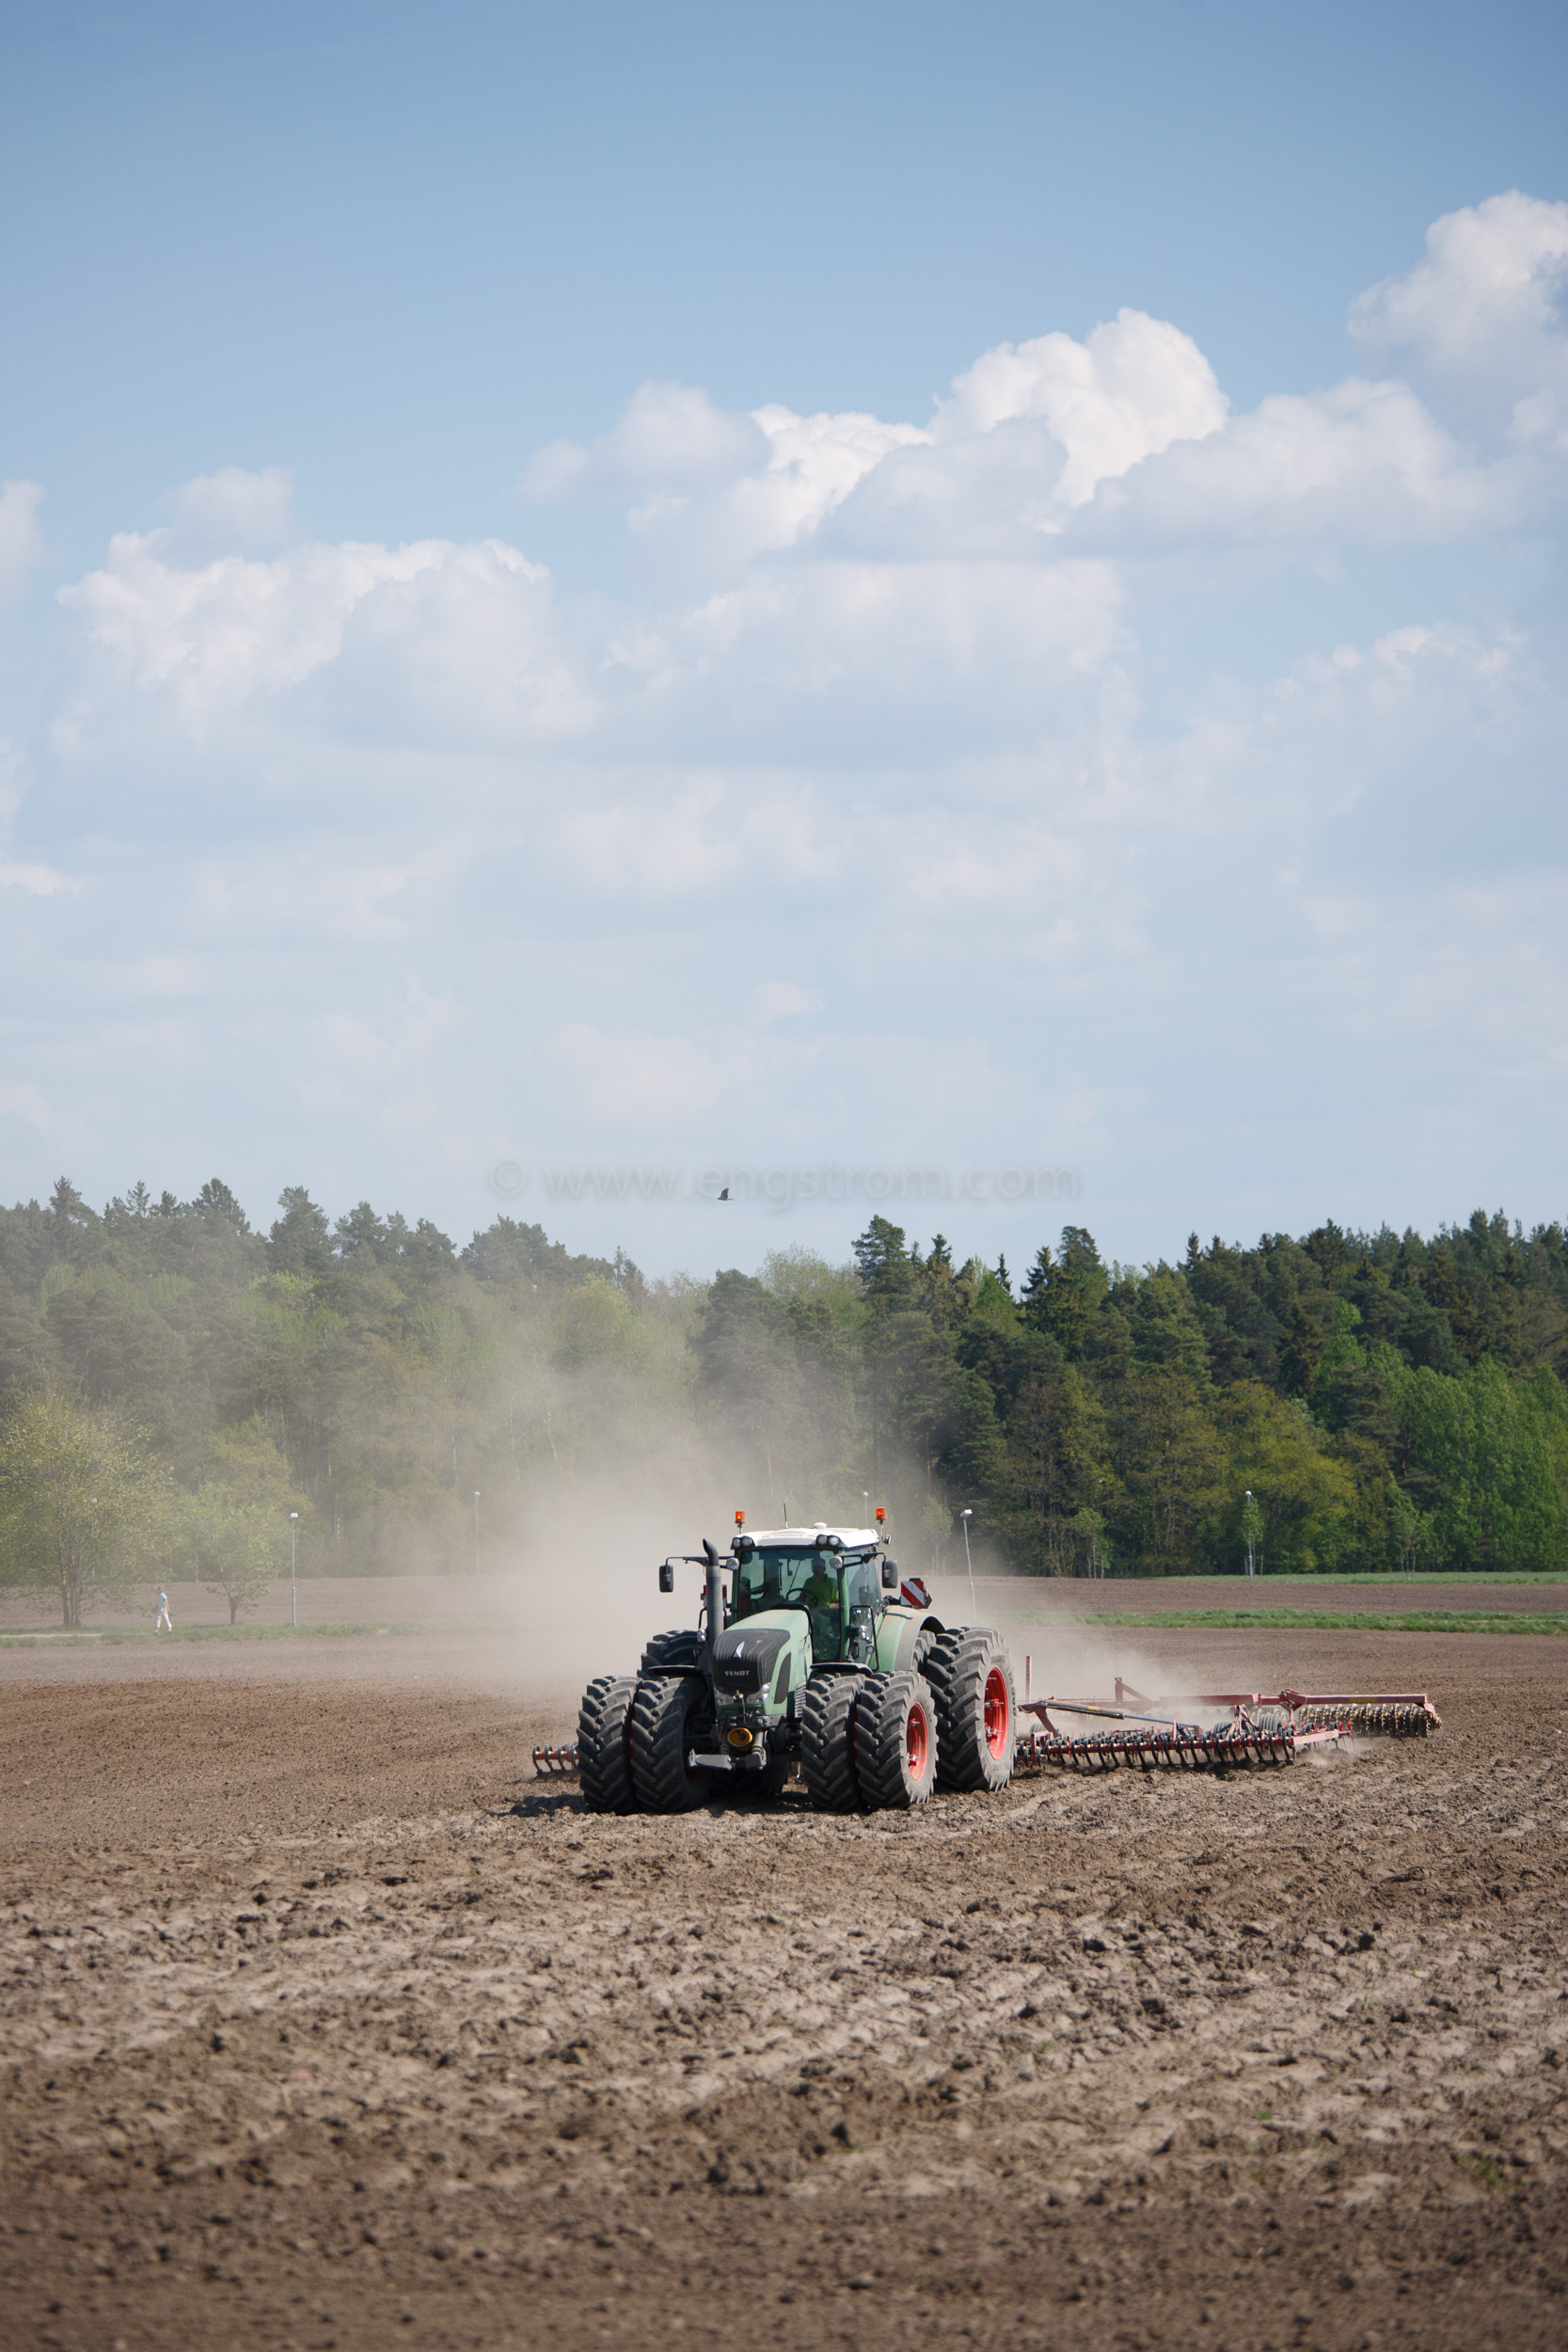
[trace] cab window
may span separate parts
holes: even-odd
[[[879,1579],[874,1558],[819,1550],[814,1547],[800,1549],[765,1548],[736,1559],[733,1590],[735,1615],[739,1618],[765,1609],[801,1608],[809,1614],[814,1656],[836,1660],[843,1655],[847,1608],[879,1599]]]

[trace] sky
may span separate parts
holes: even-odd
[[[103,5],[0,6],[0,1197],[42,1197],[64,1172],[97,1204],[140,1180],[185,1198],[218,1174],[263,1227],[283,1186],[434,1219],[459,1241],[500,1213],[540,1222],[574,1248],[703,1275],[796,1244],[840,1258],[872,1212],[1015,1268],[1070,1220],[1125,1263],[1179,1255],[1188,1236],[1463,1220],[1475,1207],[1561,1218],[1568,1004],[1561,540],[1568,476],[1568,18],[1548,6],[853,6]]]

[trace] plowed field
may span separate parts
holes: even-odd
[[[816,2345],[1282,2346],[1559,2347],[1568,2336],[1568,1922],[1564,1866],[1568,1645],[1554,1638],[1360,1635],[1140,1634],[1169,1677],[1432,1690],[1442,1733],[1267,1773],[1021,1781],[1001,1800],[942,1798],[921,1816],[816,1819],[800,1795],[669,1820],[585,1818],[574,1788],[531,1781],[528,1745],[572,1736],[571,1694],[503,1690],[472,1634],[409,1657],[395,1638],[227,1652],[8,1655],[0,1692],[0,2007],[5,2031],[0,2291],[7,2345],[212,2347]]]

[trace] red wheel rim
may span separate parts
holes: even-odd
[[[906,1721],[906,1749],[908,1768],[911,1780],[918,1784],[925,1775],[928,1754],[928,1732],[924,1708],[916,1702],[910,1707]]]
[[[993,1667],[988,1675],[984,1694],[985,1731],[988,1749],[992,1756],[1000,1757],[1006,1752],[1010,1727],[1010,1702],[1006,1678],[1001,1668]]]

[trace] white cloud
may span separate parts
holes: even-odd
[[[613,490],[626,496],[641,596],[701,600],[769,554],[825,552],[897,564],[932,558],[1041,560],[1052,548],[1156,548],[1184,543],[1441,542],[1539,525],[1560,508],[1568,447],[1568,348],[1560,303],[1568,254],[1568,209],[1510,195],[1435,224],[1424,264],[1371,292],[1352,309],[1353,328],[1370,356],[1403,363],[1434,384],[1460,438],[1405,381],[1350,378],[1325,391],[1270,395],[1251,413],[1233,415],[1206,358],[1175,325],[1126,309],[1078,342],[1061,332],[992,347],[958,375],[927,425],[889,423],[861,412],[801,417],[777,405],[731,415],[690,388],[645,385],[602,441],[543,452],[528,476],[537,496]],[[1497,448],[1479,453],[1464,437],[1478,404],[1500,406],[1510,431]]]
[[[321,695],[310,718],[354,736],[438,732],[445,739],[569,731],[579,723],[578,675],[562,655],[551,620],[549,574],[499,540],[467,547],[436,540],[400,547],[305,542],[267,562],[234,555],[195,565],[182,563],[166,533],[117,535],[104,566],[58,595],[100,657],[100,668],[64,723],[71,741],[96,725],[143,723],[151,709],[193,742],[260,697],[275,701],[308,687]]]
[[[1426,258],[1412,270],[1368,290],[1350,308],[1351,331],[1368,352],[1430,383],[1441,402],[1467,421],[1511,426],[1517,441],[1554,440],[1560,454],[1568,404],[1568,203],[1547,203],[1513,190],[1441,218],[1428,230]]]
[[[1271,396],[1202,443],[1176,446],[1117,480],[1102,483],[1076,534],[1090,543],[1129,549],[1177,539],[1214,543],[1330,538],[1354,544],[1473,537],[1542,520],[1544,501],[1561,500],[1563,484],[1516,461],[1474,465],[1404,385],[1351,378],[1325,394]]]
[[[1078,562],[1047,567],[990,562],[887,563],[832,560],[765,567],[744,584],[673,613],[645,616],[616,633],[606,648],[609,661],[641,691],[630,714],[638,725],[700,724],[755,748],[788,720],[808,730],[831,719],[879,728],[887,750],[904,746],[910,730],[954,725],[987,738],[1036,727],[1091,690],[1121,644],[1123,588],[1109,564]]]
[[[990,350],[958,376],[927,428],[852,411],[801,416],[778,404],[740,415],[717,409],[703,390],[662,383],[641,387],[610,434],[589,447],[562,442],[537,453],[522,478],[525,494],[540,500],[618,490],[636,497],[627,520],[637,533],[657,535],[670,562],[710,569],[809,539],[860,486],[875,481],[874,495],[860,497],[846,542],[861,549],[886,545],[891,552],[1019,552],[1090,497],[1096,485],[1181,440],[1205,437],[1223,425],[1227,405],[1198,347],[1175,326],[1127,309],[1080,342],[1059,333]]]
[[[0,888],[18,888],[33,897],[47,898],[59,894],[77,895],[84,886],[82,879],[60,874],[47,866],[37,864],[19,864],[0,862]]]
[[[535,454],[525,470],[520,486],[525,496],[541,501],[605,491],[648,493],[657,488],[701,485],[723,480],[766,462],[768,453],[765,434],[753,420],[717,408],[704,390],[676,384],[649,381],[634,393],[611,431],[588,447],[560,440]]]
[[[36,516],[45,495],[42,485],[27,480],[8,480],[0,487],[0,603],[14,601],[27,592],[33,571],[42,563],[45,544]]]
[[[59,1123],[38,1089],[30,1084],[0,1089],[0,1115],[20,1120],[34,1128],[41,1136],[53,1136],[57,1130]]]
[[[1192,340],[1170,324],[1124,308],[1114,321],[1096,326],[1082,344],[1061,332],[991,349],[955,380],[952,397],[937,407],[935,437],[948,441],[989,434],[1014,419],[1043,422],[1066,455],[1055,501],[1064,510],[1083,504],[1101,480],[1121,476],[1141,460],[1181,441],[1203,439],[1224,424],[1229,407],[1206,359]]]

